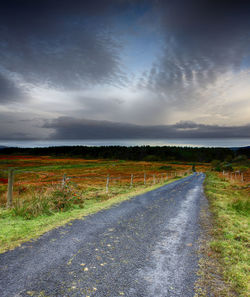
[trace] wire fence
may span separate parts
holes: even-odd
[[[80,185],[86,189],[94,185],[100,190],[108,195],[112,186],[117,188],[122,187],[127,189],[132,188],[138,186],[148,186],[166,182],[170,179],[183,176],[191,173],[191,169],[178,171],[159,172],[149,173],[145,172],[139,173],[134,174],[134,173],[129,174],[127,173],[116,175],[107,174],[107,175],[84,174],[76,175],[67,175],[65,174],[61,177],[56,176],[52,176],[52,177],[45,173],[36,171],[31,171],[19,170],[14,168],[10,168],[6,170],[0,170],[6,174],[6,178],[2,178],[0,181],[0,184],[4,184],[7,186],[5,195],[6,199],[5,202],[7,207],[11,207],[13,202],[13,195],[17,196],[23,190],[20,187],[28,185],[29,186],[58,186],[63,188],[67,183],[73,181],[76,185]],[[22,176],[27,173],[32,175],[35,174],[40,176],[42,175],[46,180],[37,179],[36,181],[29,181],[26,176],[22,181]],[[14,192],[14,186],[19,187],[19,191]]]
[[[250,172],[246,171],[247,172],[235,171],[224,171],[223,170],[222,175],[225,177],[231,180],[239,181],[240,182],[245,183],[249,183],[250,181]]]

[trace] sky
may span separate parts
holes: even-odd
[[[189,137],[196,138],[250,137],[250,1],[244,0],[93,0],[1,0],[0,19],[0,139],[10,140],[51,139],[167,138]]]

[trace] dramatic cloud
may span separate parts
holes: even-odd
[[[226,127],[207,125],[198,124],[191,122],[180,122],[174,125],[148,126],[133,125],[124,123],[118,123],[106,121],[98,121],[83,119],[74,119],[65,117],[61,117],[44,125],[45,128],[55,129],[55,133],[50,136],[54,139],[126,139],[135,138],[139,139],[169,138],[178,138],[182,137],[193,138],[210,138],[247,137],[250,135],[250,125],[235,127]]]
[[[15,101],[13,102],[20,100],[25,100],[27,97],[27,93],[25,97],[24,89],[23,91],[12,79],[11,79],[7,77],[0,73],[0,104],[5,104]]]
[[[250,5],[248,1],[233,1],[223,0],[219,1],[209,0],[202,1],[198,0],[182,1],[179,0],[175,1],[161,1],[157,3],[160,7],[159,14],[166,43],[161,57],[158,64],[157,63],[152,67],[151,71],[147,73],[146,80],[147,87],[157,92],[163,92],[168,100],[175,100],[184,101],[197,100],[197,93],[216,81],[219,76],[229,71],[239,71],[241,66],[250,55]]]
[[[36,84],[41,83],[50,85],[56,88],[61,87],[78,88],[84,84],[112,83],[119,85],[125,79],[120,66],[119,52],[120,48],[119,44],[115,38],[111,35],[110,28],[110,24],[108,18],[111,13],[107,6],[97,1],[85,2],[87,1],[74,1],[74,4],[67,1],[57,1],[39,0],[37,1],[6,1],[1,10],[0,15],[0,32],[1,36],[0,49],[1,66],[8,70],[20,74],[28,81]]]
[[[243,0],[111,0],[104,1],[65,0],[5,0],[1,2],[0,19],[0,114],[11,120],[6,129],[2,128],[0,137],[22,135],[26,137],[49,138],[54,130],[54,137],[69,137],[61,125],[71,122],[69,129],[75,122],[76,130],[71,132],[72,137],[80,137],[79,125],[94,126],[88,132],[84,128],[83,139],[87,133],[89,138],[101,137],[105,131],[105,137],[143,137],[167,137],[181,137],[185,135],[198,137],[224,135],[235,137],[242,135],[249,136],[250,106],[250,2]],[[178,130],[176,125],[181,121],[199,123],[191,130]],[[12,116],[13,111],[17,111],[19,115],[15,120]],[[31,121],[24,125],[23,114]],[[92,119],[92,124],[86,123],[85,119]]]
[[[29,113],[25,112],[16,112],[0,111],[0,139],[5,140],[18,140],[41,139],[46,139],[50,134],[54,132],[54,129],[41,128],[44,124],[44,120],[40,118],[39,113],[30,115]]]

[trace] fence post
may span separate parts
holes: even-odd
[[[64,174],[62,180],[62,187],[64,187],[66,182],[66,174]]]
[[[168,173],[166,173],[166,181],[168,178]]]
[[[241,175],[241,181],[244,182],[244,176],[242,172]]]
[[[106,193],[108,193],[109,189],[109,175],[107,175],[106,188]]]
[[[131,174],[131,178],[130,187],[131,189],[133,185],[133,174]]]
[[[13,196],[13,192],[14,176],[14,168],[10,168],[8,172],[8,183],[7,200],[7,208],[11,207],[12,205]]]
[[[156,182],[155,178],[155,174],[153,174],[153,184],[157,183]]]
[[[163,174],[161,174],[161,183],[163,183]]]
[[[144,173],[144,185],[146,185],[146,173]]]

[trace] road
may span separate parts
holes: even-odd
[[[204,174],[195,174],[131,199],[111,208],[53,230],[45,234],[35,241],[26,243],[12,251],[0,255],[0,297],[25,296],[89,296],[102,297],[107,296],[116,297],[120,296],[139,297],[194,296],[194,284],[196,276],[198,257],[196,252],[197,248],[197,240],[201,231],[199,224],[200,211],[202,206],[206,201],[203,192],[202,184],[204,179]]]

